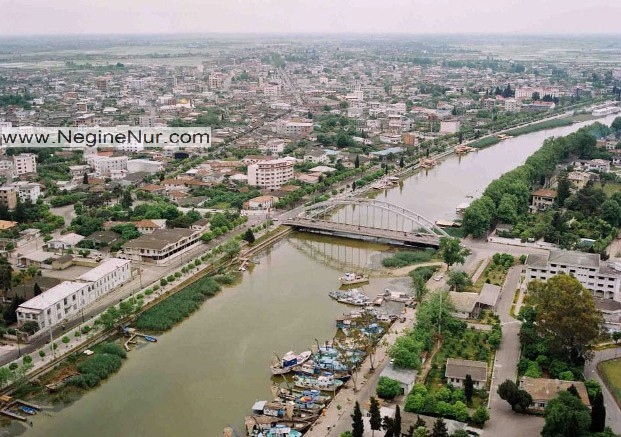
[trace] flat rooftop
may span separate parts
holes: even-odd
[[[65,281],[20,305],[19,309],[27,309],[41,311],[46,309],[83,288],[88,287],[88,284],[81,282]]]
[[[101,262],[100,265],[85,273],[78,277],[77,279],[82,281],[89,282],[95,282],[118,269],[130,263],[131,261],[123,259],[115,258],[111,258]]]

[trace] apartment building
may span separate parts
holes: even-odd
[[[31,183],[24,181],[17,181],[7,185],[7,187],[12,188],[16,191],[17,195],[21,202],[29,201],[36,204],[38,198],[41,196],[41,186],[37,183]]]
[[[600,255],[580,252],[560,250],[553,250],[547,255],[529,255],[526,261],[525,282],[527,283],[533,280],[540,280],[545,281],[559,273],[565,273],[573,276],[580,281],[583,286],[591,291],[595,297],[621,302],[621,271],[616,270],[600,260]]]
[[[27,153],[17,155],[13,156],[13,163],[14,173],[18,176],[24,174],[32,173],[36,173],[37,168],[36,159],[36,155]]]
[[[294,163],[288,159],[274,159],[276,160],[262,161],[248,166],[247,174],[248,178],[248,184],[251,186],[257,186],[272,189],[277,189],[293,178]]]
[[[131,261],[125,259],[111,258],[101,262],[98,266],[78,277],[77,280],[88,284],[88,294],[89,302],[93,301],[112,290],[113,290],[131,279]]]
[[[294,119],[290,120],[280,120],[276,122],[273,129],[275,133],[279,135],[292,136],[299,137],[308,135],[312,132],[313,128],[313,122],[309,120],[303,119]]]
[[[128,162],[128,158],[125,156],[114,156],[110,157],[96,156],[92,156],[87,159],[88,166],[89,164],[98,175],[109,175],[114,172],[122,171],[123,170],[127,170]]]

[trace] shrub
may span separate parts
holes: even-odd
[[[100,348],[101,352],[104,353],[118,356],[122,358],[126,358],[127,355],[125,350],[119,345],[117,343],[111,342],[101,343]]]
[[[148,296],[152,295],[153,294],[153,290],[152,289],[149,289],[145,290],[145,295]]]
[[[184,319],[199,308],[201,303],[206,299],[215,295],[220,289],[220,285],[211,277],[204,277],[185,288],[152,308],[149,309],[140,315],[136,322],[136,328],[141,330],[162,331],[167,330]]]
[[[163,277],[160,281],[160,285],[162,286],[166,286],[168,283],[168,281],[164,278]]]
[[[567,381],[571,381],[575,380],[574,376],[572,372],[568,370],[560,373],[559,372],[558,379]]]
[[[398,382],[387,377],[380,377],[377,387],[376,391],[378,396],[383,399],[392,399],[402,393],[402,388]]]
[[[117,355],[104,353],[100,353],[92,356],[77,365],[77,370],[86,377],[88,382],[90,377],[94,382],[94,378],[88,375],[95,375],[98,379],[94,385],[89,382],[89,386],[93,386],[99,383],[99,380],[106,379],[109,375],[118,371],[122,363],[122,359]]]

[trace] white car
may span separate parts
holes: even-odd
[[[436,280],[434,281],[439,281],[443,279],[444,275],[439,275],[434,278]]]

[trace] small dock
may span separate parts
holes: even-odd
[[[143,334],[133,331],[130,336],[128,340],[124,343],[124,347],[127,352],[131,351],[130,343],[131,344],[135,344],[137,343],[136,338],[139,337],[144,338],[146,341],[154,343],[157,342],[157,338],[149,335]]]
[[[27,416],[24,416],[11,410],[15,407],[22,406],[22,405],[33,409],[37,411],[37,412],[41,411],[41,407],[38,405],[18,399],[11,402],[2,409],[0,413],[17,420],[23,421],[27,421]]]

